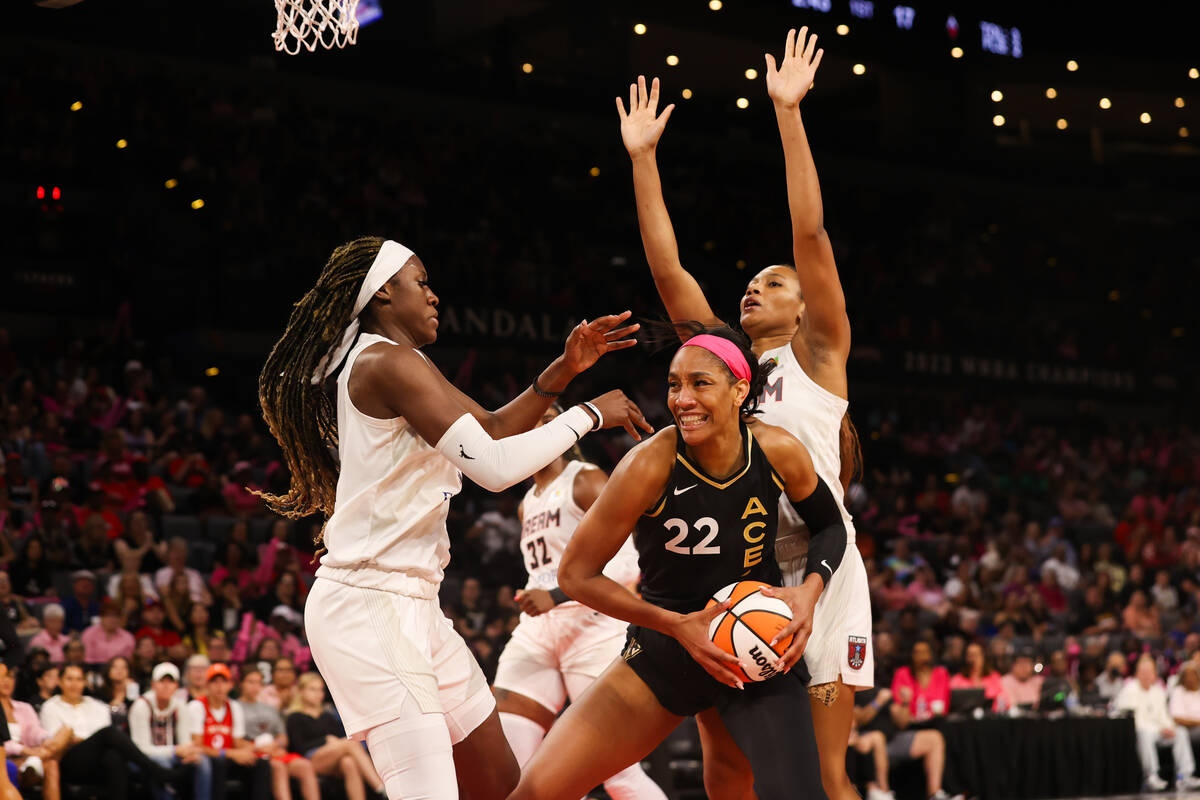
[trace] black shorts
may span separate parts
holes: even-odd
[[[708,674],[677,640],[653,630],[631,625],[623,654],[625,660],[665,709],[679,716],[691,716],[715,706],[731,736],[745,755],[754,773],[754,789],[760,800],[782,800],[803,797],[807,800],[825,800],[806,684],[810,677],[802,659],[789,673],[760,682],[746,684],[744,691],[724,685]]]

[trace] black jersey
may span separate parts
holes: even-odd
[[[633,533],[642,577],[640,588],[644,600],[667,609],[687,614],[703,608],[711,595],[722,587],[739,580],[759,580],[774,585],[781,585],[781,573],[774,554],[779,502],[784,485],[748,428],[741,424],[742,441],[747,453],[744,468],[722,482],[713,478],[687,459],[683,438],[676,431],[677,447],[676,459],[666,490],[654,507],[640,518]]]

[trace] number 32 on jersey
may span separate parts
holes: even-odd
[[[672,518],[664,521],[663,526],[676,534],[663,544],[665,549],[676,554],[697,556],[710,555],[720,555],[722,545],[714,543],[719,533],[719,524],[713,517],[703,517],[690,526],[681,518]],[[750,498],[741,517],[741,521],[751,520],[744,526],[743,537],[746,546],[743,566],[748,568],[762,561],[766,523],[760,520],[749,519],[756,516],[769,516],[760,499],[755,496]],[[693,527],[704,536],[699,541],[692,545],[685,544]]]

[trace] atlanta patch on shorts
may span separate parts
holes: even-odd
[[[852,635],[848,637],[848,663],[851,668],[857,670],[862,668],[865,660],[867,644],[867,638]]]

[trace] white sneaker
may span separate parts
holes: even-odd
[[[867,800],[896,800],[894,793],[891,790],[885,791],[875,786],[868,787],[867,796]]]
[[[929,800],[965,800],[965,796],[962,794],[951,796],[943,789],[939,789],[937,792],[930,796]]]
[[[1176,782],[1176,787],[1177,791],[1192,791],[1200,788],[1200,779],[1194,775],[1190,775],[1178,779]]]
[[[1144,784],[1148,790],[1156,792],[1163,791],[1168,788],[1169,785],[1167,781],[1155,774],[1155,775],[1146,776]]]

